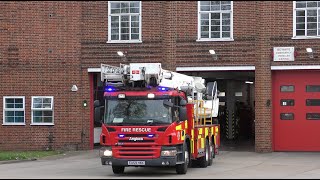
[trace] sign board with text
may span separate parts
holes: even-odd
[[[274,53],[273,58],[274,61],[294,61],[294,47],[274,47],[273,52]]]

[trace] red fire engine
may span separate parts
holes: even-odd
[[[217,121],[219,100],[217,97],[217,86],[216,82],[209,82],[205,87],[205,81],[200,77],[189,76],[182,74],[162,69],[160,63],[130,63],[129,65],[121,64],[119,67],[101,64],[101,79],[104,83],[105,87],[104,98],[104,116],[102,124],[102,132],[100,136],[100,143],[102,147],[100,150],[100,156],[102,165],[111,165],[114,173],[119,174],[124,172],[125,167],[129,166],[160,167],[175,167],[177,174],[185,174],[192,163],[196,163],[201,167],[206,167],[212,165],[212,161],[218,153],[218,149],[220,144],[220,127]]]

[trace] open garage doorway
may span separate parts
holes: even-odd
[[[219,108],[219,114],[218,121],[220,125],[221,129],[220,135],[221,135],[221,150],[225,150],[230,151],[230,150],[241,151],[254,151],[255,127],[254,121],[255,119],[255,88],[254,80],[255,78],[254,71],[214,71],[212,72],[180,72],[188,75],[197,76],[204,78],[206,82],[210,82],[217,81],[219,94],[218,95],[220,103]]]

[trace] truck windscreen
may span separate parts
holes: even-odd
[[[104,122],[109,125],[159,125],[168,124],[172,123],[172,108],[167,106],[163,103],[164,99],[154,99],[150,100],[140,99],[122,99],[124,100],[116,99],[118,100],[107,99],[106,102],[105,111]]]

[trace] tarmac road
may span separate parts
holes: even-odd
[[[98,154],[98,150],[91,150],[89,151],[82,151],[56,156],[40,159],[35,161],[11,162],[0,162],[0,179],[15,179],[19,178],[28,179],[79,179],[87,178],[108,179],[126,178],[147,179],[159,178],[190,179],[202,179],[229,178],[233,179],[260,178],[297,178],[301,179],[320,178],[320,152],[310,153],[301,152],[287,153],[282,152],[264,153],[260,153],[240,151],[221,151],[216,157],[212,166],[205,168],[190,168],[186,175],[177,175],[174,169],[162,168],[139,168],[131,167],[125,169],[125,173],[121,175],[114,175],[110,166],[102,166]]]

